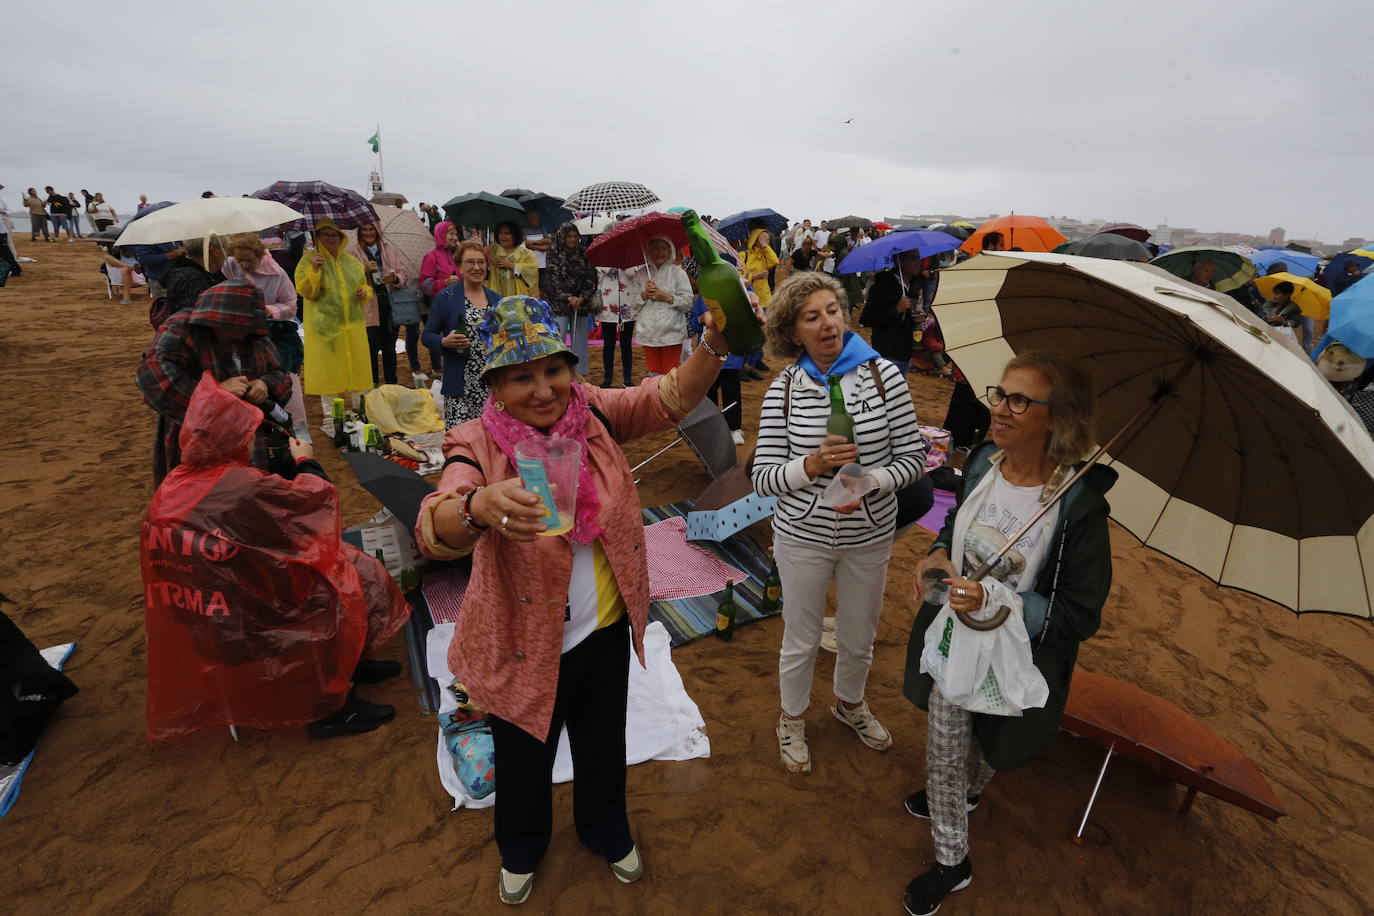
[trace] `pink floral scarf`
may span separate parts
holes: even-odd
[[[548,430],[547,435],[564,437],[576,441],[581,447],[581,455],[575,524],[570,534],[574,543],[589,544],[602,534],[602,529],[597,520],[600,506],[589,463],[589,451],[585,436],[585,427],[590,415],[588,400],[580,382],[573,382],[568,405],[562,417]],[[521,441],[546,434],[494,406],[495,395],[491,394],[486,401],[481,418],[485,429],[513,466],[516,462],[515,447]]]

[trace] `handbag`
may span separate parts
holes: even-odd
[[[495,792],[495,763],[494,744],[490,727],[485,718],[468,718],[461,709],[439,714],[438,719],[455,773],[467,793],[474,799],[482,799]]]

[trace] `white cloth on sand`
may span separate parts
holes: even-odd
[[[710,743],[703,730],[705,723],[698,708],[687,693],[671,657],[669,633],[660,622],[651,622],[645,631],[644,644],[646,667],[641,667],[632,652],[630,657],[626,733],[627,765],[652,760],[684,760],[710,757]],[[440,713],[456,709],[456,702],[448,688],[454,678],[447,665],[448,650],[456,624],[437,624],[428,634],[426,650],[428,671],[440,686]],[[482,799],[471,799],[457,778],[440,729],[437,744],[437,761],[441,783],[454,799],[455,807],[485,808],[495,804],[496,792]],[[570,782],[573,776],[567,733],[565,728],[560,736],[553,776],[555,782]],[[500,775],[498,770],[497,785],[499,791]]]

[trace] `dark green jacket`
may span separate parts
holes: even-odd
[[[1020,718],[974,714],[974,731],[987,762],[997,771],[1016,769],[1046,747],[1054,739],[1065,706],[1079,643],[1096,633],[1111,583],[1111,550],[1107,523],[1109,508],[1104,496],[1118,478],[1116,472],[1098,464],[1064,498],[1045,563],[1031,592],[1021,592],[1028,620],[1045,620],[1042,628],[1030,634],[1034,662],[1046,680],[1050,693],[1045,707],[1027,710]],[[914,622],[908,647],[904,693],[916,705],[926,710],[933,682],[930,676],[919,672],[926,631],[940,609],[933,604],[923,604]],[[965,464],[963,488],[931,550],[950,546],[957,509],[991,467],[990,458],[997,451],[995,444],[986,441],[972,452]]]

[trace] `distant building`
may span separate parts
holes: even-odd
[[[1343,241],[1340,245],[1341,250],[1350,250],[1356,248],[1364,247],[1369,242],[1365,238],[1351,237]]]
[[[1268,245],[1281,246],[1285,245],[1286,230],[1282,227],[1277,227],[1270,230],[1268,234]]]

